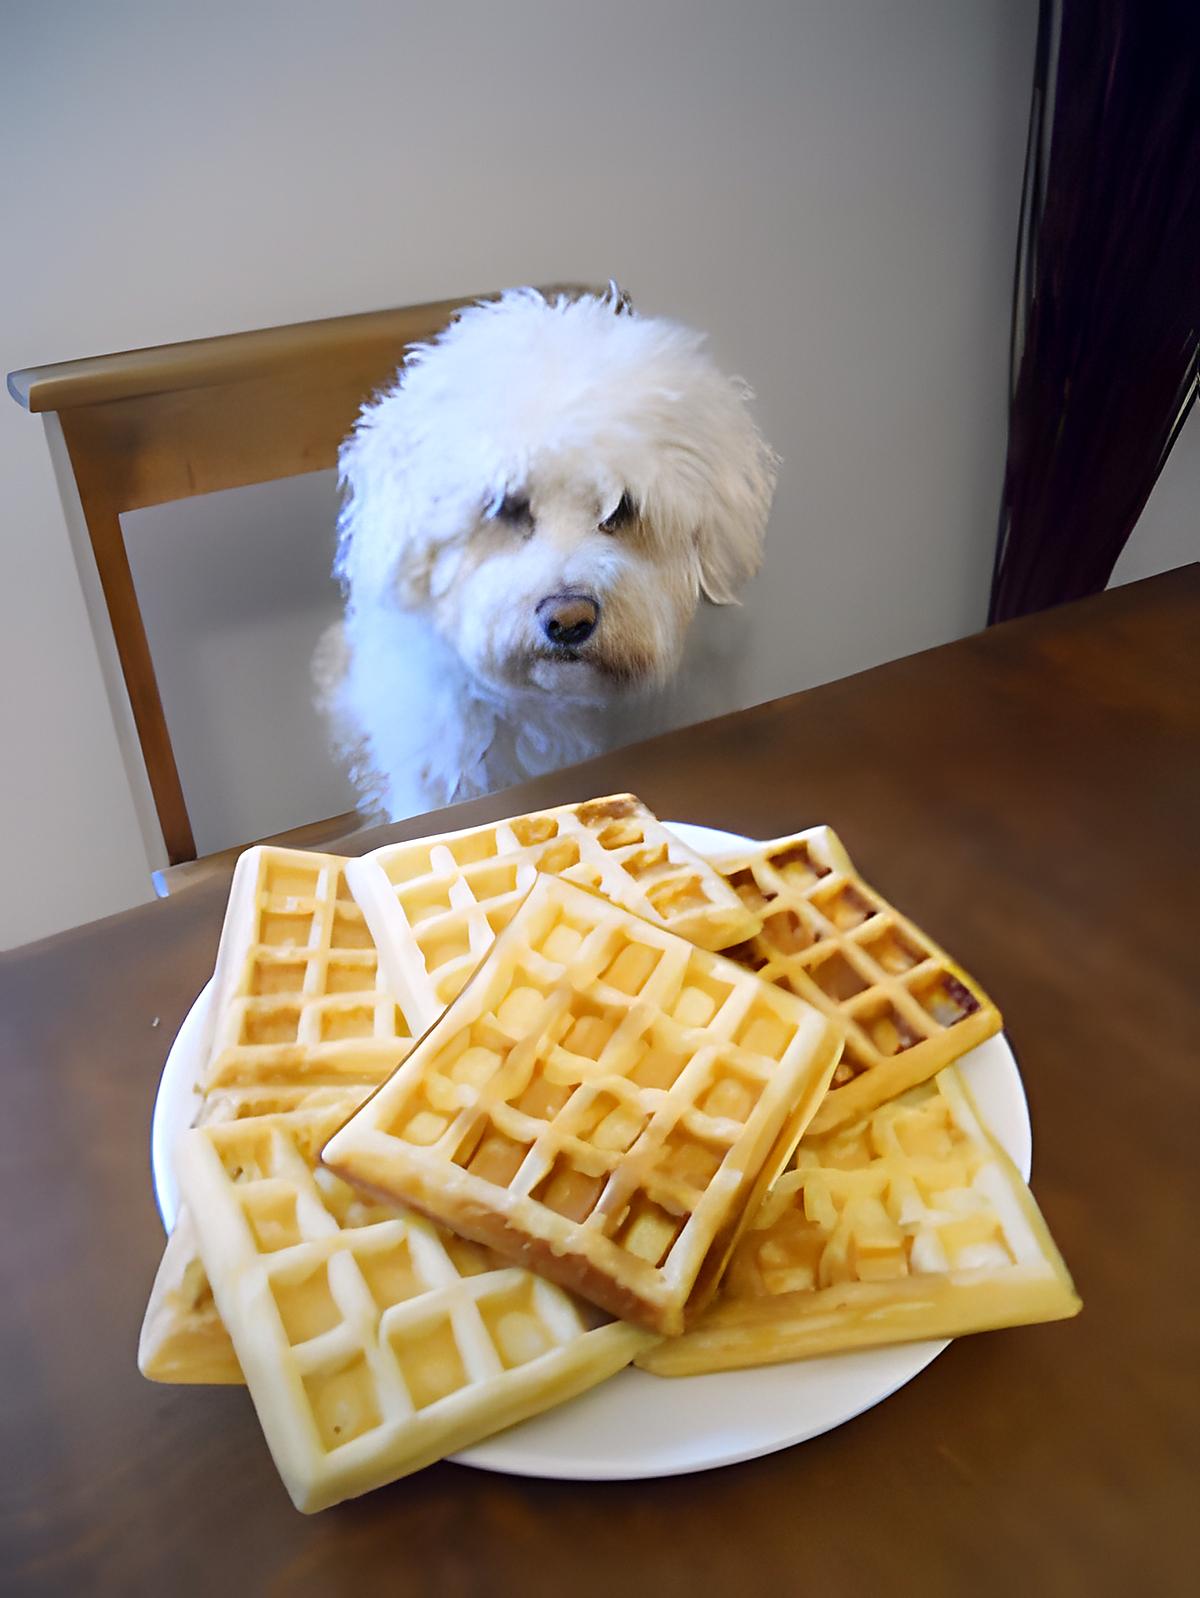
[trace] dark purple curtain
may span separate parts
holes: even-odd
[[[1014,292],[1013,351],[1008,450],[988,620],[1002,620],[1103,590],[1196,395],[1200,289],[1200,0],[1042,0]]]

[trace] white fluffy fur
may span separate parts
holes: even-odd
[[[323,642],[315,665],[322,698],[367,809],[394,819],[465,798],[586,757],[601,747],[601,712],[618,695],[666,681],[676,668],[700,596],[728,604],[759,565],[776,464],[750,416],[746,386],[723,376],[702,349],[702,336],[673,323],[628,312],[618,294],[549,301],[527,288],[466,309],[433,343],[413,347],[394,385],[365,407],[339,458],[345,498],[336,566],[348,600],[344,620]],[[601,607],[595,634],[572,652],[549,648],[535,613],[540,600],[564,592],[587,594]],[[636,508],[632,521],[612,533],[601,529],[625,494]],[[530,517],[517,523],[496,514],[506,497],[528,501]]]

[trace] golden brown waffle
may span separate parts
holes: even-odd
[[[813,1120],[814,1133],[839,1125],[925,1080],[1001,1028],[1001,1015],[984,991],[945,952],[862,880],[833,830],[823,826],[721,857],[716,863],[748,908],[763,918],[761,931],[730,955],[768,981],[785,988],[845,1023],[846,1046],[830,1091]]]
[[[244,1379],[230,1339],[217,1311],[207,1275],[200,1258],[190,1214],[185,1207],[179,1214],[158,1267],[140,1333],[138,1355],[139,1370],[150,1380],[174,1384],[241,1384]]]
[[[243,1097],[253,1106],[255,1094],[268,1089],[275,1108],[285,1099],[299,1106],[314,1088],[365,1089],[384,1079],[402,1057],[413,1029],[383,976],[373,937],[347,883],[343,858],[259,845],[238,858],[214,974],[205,1043],[206,1066],[199,1085],[207,1099],[219,1092],[233,1108]],[[433,1001],[427,993],[418,996],[420,1023]]]
[[[212,1124],[190,1131],[181,1142],[177,1167],[183,1196],[197,1228],[203,1260],[277,1467],[297,1507],[308,1513],[382,1485],[585,1390],[626,1365],[653,1338],[619,1322],[597,1325],[569,1295],[428,1222],[362,1196],[315,1162],[335,1119],[329,1111],[295,1111],[283,1116]]]
[[[747,939],[761,923],[713,869],[672,835],[635,796],[620,795],[539,812],[436,837],[390,845],[348,865],[348,878],[367,915],[392,985],[417,1018],[424,1004],[426,1025],[455,997],[524,898],[539,871],[593,888],[623,907],[669,928],[701,947],[716,949]]]
[[[941,1337],[1072,1316],[1081,1308],[1069,1275],[1025,1182],[982,1124],[957,1072],[952,1068],[848,1125],[803,1140],[793,1164],[764,1202],[735,1251],[714,1303],[688,1334],[642,1354],[637,1363],[661,1375],[686,1375],[823,1355],[859,1347]]]
[[[232,1344],[215,1306],[210,1284],[200,1259],[192,1220],[186,1206],[181,1207],[157,1271],[139,1335],[138,1368],[147,1379],[174,1384],[239,1384],[244,1380]],[[231,1120],[248,1121],[275,1113],[296,1114],[332,1110],[335,1125],[346,1118],[363,1102],[367,1089],[351,1091],[313,1089],[298,1107],[293,1093],[283,1093],[274,1101],[267,1089],[255,1093],[252,1106],[244,1099],[221,1094],[203,1103],[196,1124],[216,1124]]]
[[[469,984],[399,1069],[332,1140],[322,1156],[333,1169],[369,1190],[403,1201],[549,1276],[621,1317],[674,1334],[714,1285],[748,1209],[781,1170],[830,1081],[842,1031],[818,1011],[731,963],[558,878],[541,875]]]
[[[245,851],[236,866],[220,943],[204,1033],[199,1122],[222,1121],[332,1105],[344,1119],[402,1058],[411,1043],[411,1028],[381,974],[377,954],[363,915],[350,895],[340,857],[262,846]],[[187,1215],[182,1212],[155,1279],[139,1342],[139,1367],[149,1379],[173,1382],[238,1382],[242,1378],[228,1337],[215,1308]]]

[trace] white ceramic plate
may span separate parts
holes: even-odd
[[[760,1456],[815,1437],[864,1412],[916,1377],[947,1345],[946,1341],[929,1341],[763,1368],[688,1378],[661,1378],[630,1368],[587,1394],[455,1456],[460,1463],[523,1476],[592,1480],[648,1478],[699,1471]],[[168,1231],[174,1222],[179,1200],[170,1155],[175,1139],[191,1123],[198,1104],[194,1086],[200,1067],[199,1050],[209,992],[206,985],[179,1030],[162,1074],[152,1125],[152,1167],[157,1204]],[[959,1062],[982,1116],[1027,1180],[1030,1172],[1032,1139],[1026,1101],[1014,1054],[1002,1034],[986,1041]],[[749,840],[707,827],[670,822],[671,829],[699,853],[717,854],[744,846]]]

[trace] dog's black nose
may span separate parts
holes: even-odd
[[[595,630],[599,615],[599,605],[593,598],[580,593],[561,593],[546,597],[537,605],[536,614],[545,636],[553,644],[569,648],[584,643]]]

